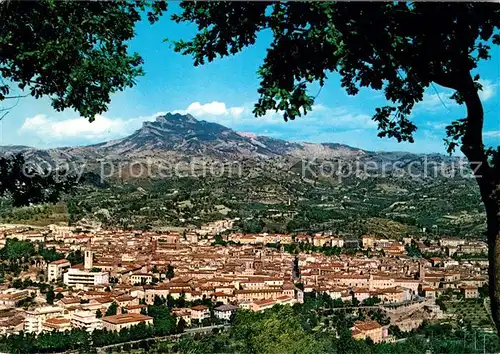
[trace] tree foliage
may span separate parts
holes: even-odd
[[[282,112],[285,120],[294,119],[310,111],[315,97],[307,93],[307,85],[317,81],[322,87],[329,74],[335,72],[340,74],[342,87],[351,95],[357,94],[362,86],[383,91],[390,105],[378,108],[373,118],[379,124],[380,136],[394,137],[399,141],[413,141],[412,134],[417,128],[408,118],[415,104],[422,101],[425,88],[435,82],[443,86],[458,89],[467,84],[467,76],[480,60],[489,58],[489,40],[493,38],[495,42],[500,38],[495,32],[498,28],[500,11],[496,4],[481,4],[373,3],[369,4],[329,3],[185,3],[181,5],[183,12],[172,17],[178,22],[192,22],[198,25],[199,31],[190,41],[175,41],[175,50],[194,57],[194,66],[210,62],[216,58],[235,54],[247,46],[254,44],[260,31],[271,30],[274,39],[258,72],[260,79],[259,98],[253,113],[262,117],[268,109]],[[476,89],[480,88],[478,75],[470,78]],[[458,92],[453,96],[460,103],[464,102],[463,92]],[[465,122],[457,122],[458,126],[463,127]]]
[[[38,243],[38,254],[48,263],[59,260],[64,259],[64,254],[60,253],[55,250],[55,247],[47,248],[43,245],[45,244],[40,243],[39,245]]]
[[[135,35],[134,26],[141,18],[141,13],[147,12],[148,21],[155,22],[166,8],[166,2],[127,1],[123,0],[104,2],[84,2],[43,0],[34,2],[10,1],[0,3],[0,21],[2,25],[0,32],[0,77],[8,81],[0,83],[0,102],[13,97],[12,93],[14,85],[35,98],[49,96],[56,111],[73,108],[83,116],[92,121],[95,115],[104,112],[112,93],[134,85],[136,77],[144,74],[141,65],[143,60],[137,53],[129,54],[127,42]]]
[[[51,287],[46,294],[46,300],[49,305],[53,305],[55,298],[55,293],[53,289]]]
[[[251,349],[250,352],[265,353],[310,353],[323,352],[320,344],[314,340],[314,338],[302,328],[291,307],[284,307],[264,314],[266,315],[252,313],[247,311],[237,312],[234,321],[234,328],[231,333],[235,340],[247,341]]]
[[[118,305],[114,300],[109,307],[107,309],[105,313],[105,316],[112,316],[117,314],[118,306]]]
[[[167,269],[165,275],[165,276],[167,279],[171,280],[175,275],[174,267],[170,264],[167,265]]]
[[[54,203],[58,201],[62,193],[70,192],[76,184],[76,177],[62,170],[52,169],[42,169],[32,164],[27,163],[21,153],[10,157],[0,157],[0,196],[7,196],[11,198],[13,206],[21,206],[40,203]]]
[[[84,256],[82,252],[78,249],[79,250],[69,252],[66,258],[71,264],[72,266],[78,264],[80,264],[84,262]]]
[[[4,247],[0,251],[0,258],[3,260],[13,261],[17,262],[21,262],[28,259],[36,254],[36,251],[33,244],[31,242],[14,239],[7,239]]]

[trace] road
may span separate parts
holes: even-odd
[[[424,300],[418,300],[410,301],[402,303],[388,304],[379,304],[371,306],[348,306],[344,307],[326,308],[320,308],[323,310],[338,311],[349,310],[366,309],[370,309],[391,310],[389,309],[405,306],[417,304],[422,304],[426,303],[427,299],[422,299]]]

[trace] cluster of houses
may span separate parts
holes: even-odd
[[[0,288],[0,333],[62,331],[73,328],[117,330],[140,323],[152,323],[152,318],[145,315],[143,310],[147,304],[153,304],[156,298],[185,299],[187,306],[171,309],[178,321],[183,320],[187,326],[202,323],[205,319],[213,317],[227,321],[238,308],[254,311],[263,311],[277,304],[301,303],[308,292],[324,293],[337,300],[363,303],[376,297],[381,304],[398,305],[426,299],[431,302],[445,292],[454,292],[466,298],[479,297],[479,289],[487,282],[487,265],[480,259],[467,259],[453,260],[447,257],[426,259],[411,258],[406,254],[405,245],[421,241],[406,238],[401,241],[387,240],[365,235],[358,244],[364,250],[383,251],[372,255],[362,251],[330,256],[320,252],[302,252],[296,255],[289,254],[281,248],[265,247],[269,243],[306,242],[318,247],[329,246],[343,247],[353,242],[331,234],[304,235],[272,234],[247,235],[235,233],[224,233],[224,240],[236,242],[224,246],[214,243],[216,233],[231,227],[231,223],[217,223],[200,231],[192,230],[181,233],[173,232],[161,234],[139,231],[77,229],[52,225],[45,229],[4,229],[0,244],[9,238],[43,242],[46,248],[54,247],[59,253],[81,251],[83,258],[82,264],[72,264],[64,258],[47,264],[41,260],[22,273],[20,278],[51,283],[57,296],[53,305],[48,305],[38,288],[14,289],[7,286]],[[359,322],[353,329],[354,338],[371,338],[375,341],[387,340],[384,327],[370,322]],[[437,246],[464,252],[468,244],[442,240],[443,244]],[[99,317],[96,313],[104,314],[114,302],[119,307],[116,315]],[[203,305],[188,305],[197,300],[209,300],[214,304],[213,311]],[[34,299],[26,310],[18,306],[24,299]],[[413,328],[404,324],[405,331]]]

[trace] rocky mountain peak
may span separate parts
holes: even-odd
[[[169,112],[156,118],[156,122],[163,124],[183,124],[188,123],[195,124],[199,121],[191,115],[189,114],[172,113]]]

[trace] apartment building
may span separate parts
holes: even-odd
[[[78,311],[71,314],[71,324],[73,328],[84,329],[90,333],[97,329],[102,329],[102,323],[101,319],[96,318],[96,311]]]
[[[277,303],[275,300],[271,299],[261,299],[263,300],[258,300],[254,301],[251,305],[251,310],[255,312],[259,312],[263,311],[272,307]]]
[[[68,269],[71,267],[71,263],[67,260],[66,259],[62,259],[60,260],[54,261],[48,264],[47,271],[47,280],[50,282],[54,282],[59,280],[62,279],[63,273]]]
[[[0,293],[0,305],[4,305],[6,307],[15,307],[18,302],[23,300],[29,297],[30,295],[30,291],[28,290],[20,290],[12,288],[10,288]]]
[[[197,305],[199,306],[195,306],[191,307],[191,319],[200,321],[207,318],[210,318],[210,312],[209,308],[203,305]]]
[[[63,317],[56,317],[54,318],[47,318],[45,322],[43,322],[42,327],[42,331],[45,332],[52,332],[50,331],[58,332],[62,332],[73,329],[72,328],[70,319]]]
[[[238,307],[233,305],[227,304],[225,304],[214,308],[214,313],[215,317],[216,317],[223,320],[229,321],[231,316],[238,308]]]
[[[172,313],[176,318],[176,323],[180,323],[178,322],[182,319],[186,325],[190,326],[191,324],[191,310],[188,308],[174,308],[173,310],[172,308]]]
[[[130,277],[130,284],[134,285],[137,284],[149,284],[151,283],[153,279],[153,275],[152,274],[144,273],[135,273],[137,274],[132,274]]]
[[[64,309],[60,307],[50,306],[45,307],[41,307],[31,310],[25,312],[24,331],[28,333],[35,333],[37,334],[43,331],[43,325],[47,319],[51,318],[62,317]]]
[[[462,293],[466,299],[471,298],[478,298],[479,296],[478,288],[476,286],[466,285],[465,285],[460,288],[460,289]]]
[[[109,283],[109,276],[108,272],[98,271],[93,270],[93,259],[94,255],[92,251],[86,250],[84,254],[84,269],[78,268],[69,268],[67,272],[64,275],[64,283],[69,286],[81,286],[81,287],[93,285],[100,285]]]

